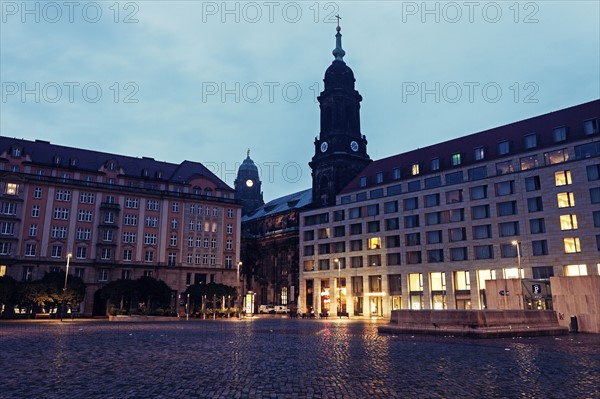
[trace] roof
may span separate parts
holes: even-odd
[[[273,215],[290,211],[302,209],[311,204],[312,200],[312,189],[307,189],[302,191],[287,195],[273,200],[260,207],[248,214],[242,217],[242,223]]]
[[[32,141],[16,138],[0,137],[0,152],[16,146],[22,147],[23,156],[28,156],[33,164],[60,166],[67,168],[74,167],[80,170],[86,170],[92,172],[97,172],[110,161],[116,162],[118,169],[122,169],[124,176],[132,178],[150,178],[184,184],[196,177],[203,177],[213,182],[218,189],[234,191],[230,187],[199,162],[187,161],[177,164],[159,161],[146,157],[139,158],[52,144],[48,141],[38,140]]]
[[[568,130],[566,143],[586,137],[583,131],[583,121],[600,117],[600,99],[589,102],[476,133],[375,161],[371,163],[346,186],[339,194],[345,194],[366,189],[360,185],[361,177],[367,176],[367,188],[388,184],[394,181],[392,170],[400,168],[401,172],[401,180],[405,181],[411,178],[415,178],[430,174],[439,174],[453,170],[458,167],[452,165],[452,154],[460,154],[460,167],[475,166],[496,159],[509,157],[532,150],[526,148],[524,136],[533,133],[537,135],[537,149],[557,145],[553,140],[552,132],[554,128],[566,126]],[[510,153],[505,155],[498,154],[498,143],[508,141],[510,145]],[[482,161],[474,159],[474,152],[475,148],[484,148],[485,157]],[[419,164],[419,176],[413,176],[409,173],[413,164]],[[430,161],[436,158],[440,160],[439,170],[432,170]],[[383,171],[383,182],[375,184],[374,176]]]

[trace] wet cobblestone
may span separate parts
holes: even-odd
[[[583,334],[558,337],[476,340],[464,338],[378,335],[375,323],[359,321],[272,319],[143,323],[80,322],[0,323],[0,398],[123,398],[320,398],[324,399],[379,398],[600,398],[600,336]]]

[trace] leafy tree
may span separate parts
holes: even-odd
[[[237,290],[233,287],[218,283],[212,282],[207,284],[195,284],[188,287],[184,293],[185,299],[189,293],[190,299],[190,305],[192,309],[199,307],[202,303],[204,296],[208,301],[212,301],[214,297],[220,300],[221,298],[230,296],[234,299],[237,298]]]
[[[169,306],[171,299],[171,290],[168,285],[161,280],[157,280],[151,277],[144,277],[135,280],[121,279],[108,283],[102,290],[103,297],[119,308],[128,310],[137,309],[137,305],[141,302],[145,303],[147,308],[151,310],[160,306]]]
[[[61,305],[64,299],[65,306],[72,308],[77,308],[84,299],[86,287],[81,278],[75,276],[69,275],[67,282],[66,291],[64,290],[65,274],[64,272],[51,272],[45,274],[41,281],[46,287],[51,304],[57,307]]]
[[[126,279],[119,279],[109,283],[103,287],[102,292],[102,296],[106,299],[110,301],[114,305],[118,305],[119,309],[129,309],[131,305],[131,300],[136,288],[135,285],[135,281]]]
[[[22,282],[18,283],[17,290],[15,296],[15,302],[20,309],[25,308],[28,315],[36,312],[46,304],[52,300],[47,291],[47,288],[45,284],[38,280],[33,282]]]
[[[136,282],[136,290],[139,301],[146,303],[147,308],[152,310],[158,307],[167,307],[170,305],[171,297],[171,290],[165,282],[161,280],[157,280],[151,277],[142,276]]]

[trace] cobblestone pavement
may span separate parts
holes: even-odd
[[[365,321],[262,318],[220,321],[210,320],[182,322],[136,323],[85,322],[0,323],[0,398],[275,398],[600,398],[600,336],[583,334],[558,337],[523,338],[488,340],[440,337],[378,335],[375,323]]]

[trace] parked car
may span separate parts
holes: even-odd
[[[258,312],[260,314],[264,314],[275,313],[275,307],[272,305],[259,305]]]
[[[280,314],[287,314],[289,311],[288,307],[284,305],[276,305],[274,309],[275,313]]]

